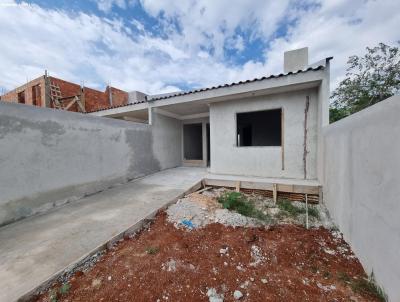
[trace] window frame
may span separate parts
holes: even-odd
[[[256,110],[244,111],[236,111],[234,114],[235,130],[234,137],[235,135],[234,142],[234,146],[237,148],[279,148],[283,149],[284,147],[284,110],[283,106],[278,106],[280,107],[265,108]],[[249,113],[267,111],[273,111],[275,110],[280,110],[280,119],[281,121],[280,126],[281,132],[280,145],[262,146],[239,146],[238,133],[238,114]]]

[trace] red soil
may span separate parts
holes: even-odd
[[[283,225],[267,228],[256,228],[250,229],[226,227],[219,224],[211,224],[204,228],[191,231],[179,230],[166,221],[166,214],[161,212],[149,229],[131,239],[126,239],[105,254],[96,265],[87,272],[78,272],[69,281],[71,287],[67,294],[58,294],[57,301],[162,301],[208,301],[207,292],[208,288],[215,288],[218,293],[224,293],[224,301],[234,301],[233,294],[234,290],[240,290],[244,296],[239,301],[379,301],[367,292],[355,292],[339,277],[347,274],[352,281],[366,277],[362,267],[343,240],[333,236],[331,232],[323,228],[307,230],[303,227],[291,225]],[[251,256],[251,248],[254,244],[260,248],[264,257],[263,261],[254,267],[249,264],[255,260]],[[165,263],[173,259],[176,263],[176,271],[167,271]],[[48,292],[38,297],[33,301],[50,301]],[[221,254],[219,250],[228,246],[228,254]],[[245,281],[249,281],[246,288],[240,287]],[[145,251],[154,246],[153,254]],[[347,247],[348,251],[343,252],[343,247]],[[268,280],[264,284],[261,279]],[[331,251],[337,251],[333,256]]]

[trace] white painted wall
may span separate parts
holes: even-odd
[[[384,287],[391,301],[400,301],[400,162],[400,96],[395,96],[342,120],[325,127],[323,132],[325,169],[324,182],[324,202],[327,206],[333,218],[365,268],[369,274],[373,271],[378,283]]]
[[[238,100],[214,103],[210,104],[211,169],[212,173],[268,177],[291,178],[304,179],[303,155],[304,129],[304,114],[306,97],[310,95],[310,105],[308,115],[307,154],[307,179],[316,179],[317,175],[316,167],[317,141],[317,88],[299,91]],[[264,110],[283,108],[284,114],[284,170],[282,170],[281,147],[261,147],[257,146],[251,147],[236,147],[236,113]]]

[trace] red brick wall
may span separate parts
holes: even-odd
[[[111,90],[112,104],[114,106],[126,105],[128,102],[128,93],[122,90],[112,87],[107,86],[107,87],[105,92],[108,96]]]
[[[33,105],[33,103],[32,88],[39,84],[39,90],[39,96],[37,95],[36,97],[41,99],[37,99],[37,106],[45,106],[44,104],[45,86],[44,82],[44,77],[42,76],[40,77],[35,79],[13,90],[6,93],[0,97],[1,102],[2,101],[9,102],[18,102],[18,93],[24,93],[25,97],[25,104],[29,105]]]
[[[63,97],[67,97],[71,96],[80,95],[80,89],[81,89],[80,85],[74,83],[68,82],[59,78],[49,77],[50,84],[57,85],[60,87],[61,95]],[[78,110],[77,106],[75,103],[73,106],[69,108],[69,111],[73,111],[77,112]],[[63,105],[66,106],[73,100],[72,98],[63,101]],[[53,109],[54,105],[55,104],[51,103],[50,105]]]
[[[85,108],[87,112],[93,111],[110,107],[110,91],[111,93],[113,106],[124,105],[128,103],[128,93],[122,90],[112,87],[107,87],[104,92],[86,87],[84,87]],[[0,97],[1,101],[18,102],[18,93],[25,91],[25,104],[33,105],[32,88],[36,85],[41,85],[36,96],[41,98],[37,100],[37,105],[45,107],[45,83],[43,75],[42,77],[36,79],[7,93]],[[75,96],[81,94],[81,89],[80,85],[57,78],[53,77],[49,77],[49,82],[60,87],[61,95],[63,97]],[[75,104],[67,110],[77,112],[79,107]],[[65,108],[74,98],[62,101]],[[50,107],[54,108],[54,104],[50,102]]]
[[[93,111],[96,110],[103,108],[109,107],[108,95],[104,92],[85,87],[84,86],[85,100],[85,107],[87,112]]]

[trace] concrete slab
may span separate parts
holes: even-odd
[[[38,216],[31,217],[6,226],[0,229],[0,301],[14,301],[27,292],[38,286],[51,276],[116,235],[124,231],[132,225],[151,213],[177,197],[203,178],[206,173],[205,169],[199,168],[180,167],[163,171],[123,185],[119,185],[103,192],[93,195]]]
[[[263,183],[271,183],[291,185],[308,186],[321,186],[321,183],[317,180],[302,179],[288,178],[272,178],[262,177],[233,175],[223,174],[212,173],[208,172],[205,178],[209,179],[220,180],[244,181],[248,182]]]
[[[204,183],[207,185],[221,186],[236,187],[237,183],[240,182],[240,187],[246,189],[268,190],[272,191],[277,190],[278,192],[282,192],[300,194],[310,194],[322,196],[320,193],[321,188],[321,184],[316,180],[295,179],[285,178],[275,178],[255,177],[232,175],[209,173],[205,176]]]

